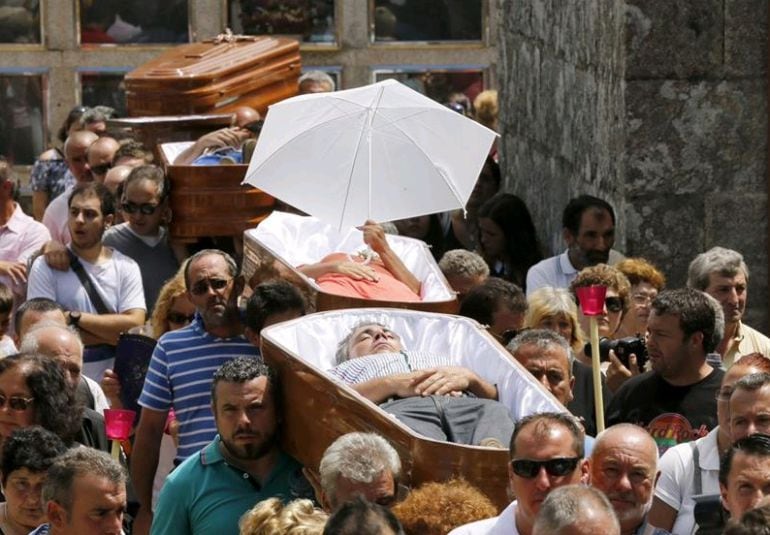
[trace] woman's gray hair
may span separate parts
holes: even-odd
[[[329,86],[329,91],[332,92],[336,90],[336,85],[332,77],[325,72],[318,70],[313,70],[304,73],[299,77],[298,82],[298,86],[301,86],[304,82],[309,81],[321,84],[325,84]]]
[[[372,482],[384,472],[390,471],[396,483],[400,474],[401,468],[401,461],[396,451],[387,440],[377,434],[371,433],[354,432],[343,435],[336,440],[326,449],[319,466],[321,488],[334,504],[338,479],[342,477],[349,481],[367,484]]]
[[[710,283],[710,276],[713,272],[726,277],[733,277],[742,272],[748,281],[749,275],[748,268],[742,255],[736,251],[729,249],[717,246],[695,257],[689,266],[688,271],[687,286],[698,290],[705,291],[708,287]]]

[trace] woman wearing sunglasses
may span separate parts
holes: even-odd
[[[627,277],[621,271],[604,263],[581,270],[570,286],[571,292],[576,295],[576,288],[600,285],[607,288],[603,313],[596,317],[598,325],[599,337],[612,339],[620,337],[619,327],[630,306],[630,296],[631,286]],[[616,391],[625,380],[640,373],[634,354],[629,357],[629,367],[627,367],[610,351],[609,363],[603,368],[607,378],[607,385],[612,392]],[[588,336],[590,332],[590,317],[584,316],[578,302],[579,317],[581,328]],[[577,358],[588,366],[592,366],[591,357],[584,351],[576,353]]]
[[[108,446],[104,433],[104,422],[99,414],[76,403],[75,391],[65,378],[64,371],[54,360],[28,353],[20,353],[0,360],[0,445],[17,429],[38,425],[54,433],[68,445],[76,443],[107,450]]]

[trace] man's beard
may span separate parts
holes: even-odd
[[[571,255],[576,259],[579,266],[574,266],[580,268],[589,267],[604,263],[604,264],[608,263],[610,250],[604,251],[592,250],[585,252],[576,243],[569,247]]]
[[[237,460],[247,461],[260,459],[273,449],[277,441],[277,433],[273,432],[268,435],[262,434],[263,440],[244,444],[238,444],[221,436],[222,443],[231,457]],[[242,432],[236,432],[236,436],[242,433],[252,435],[251,433],[246,433]]]
[[[201,314],[204,324],[205,325],[211,327],[219,327],[228,325],[238,320],[237,310],[228,301],[223,303],[214,303],[216,304],[220,304],[224,306],[224,310],[221,312],[214,311],[213,306],[202,311]]]

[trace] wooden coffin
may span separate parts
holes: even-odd
[[[421,302],[382,301],[336,295],[322,290],[314,281],[297,270],[296,266],[317,262],[326,255],[335,252],[354,253],[364,247],[361,230],[353,229],[341,232],[315,218],[280,212],[274,212],[257,227],[244,233],[244,255],[242,271],[251,288],[263,281],[278,277],[290,280],[300,288],[306,297],[310,310],[321,311],[348,308],[389,307],[447,313],[457,313],[459,306],[456,295],[444,277],[425,243],[408,237],[388,235],[388,242],[407,267],[421,282]]]
[[[298,42],[292,39],[277,37],[250,37],[240,36],[230,42],[216,42],[209,41],[178,46],[171,49],[127,74],[125,80],[128,115],[135,116],[178,115],[229,112],[240,106],[250,106],[265,114],[269,105],[297,94],[297,82],[301,68]]]
[[[179,241],[193,241],[201,237],[230,236],[241,236],[245,231],[254,227],[272,212],[275,202],[274,198],[260,190],[249,185],[241,185],[249,165],[244,164],[199,166],[173,164],[174,156],[190,143],[167,143],[160,146],[161,163],[170,181],[170,204],[173,216],[170,227],[170,238]]]
[[[361,321],[368,320],[383,323],[400,335],[406,348],[450,356],[453,364],[470,368],[486,380],[498,386],[500,402],[508,407],[513,420],[517,421],[529,414],[549,411],[566,412],[565,408],[554,398],[475,321],[462,317],[397,309],[355,309],[318,313],[268,327],[261,332],[262,356],[278,371],[284,410],[282,437],[284,449],[306,466],[317,471],[323,452],[340,435],[354,431],[375,432],[387,438],[399,453],[403,466],[402,482],[413,487],[427,481],[442,481],[454,476],[462,476],[485,493],[501,508],[509,504],[507,463],[509,459],[508,451],[432,440],[419,435],[349,387],[330,378],[325,372],[336,365],[334,353],[338,342]]]
[[[118,129],[140,142],[148,149],[153,150],[156,163],[161,161],[159,145],[171,142],[194,141],[203,135],[213,131],[230,126],[233,118],[232,114],[226,114],[141,117],[110,119],[107,123],[109,129]]]

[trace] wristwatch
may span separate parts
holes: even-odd
[[[73,327],[78,328],[79,326],[79,322],[81,318],[81,312],[79,311],[70,311],[68,315],[69,319],[68,324]]]

